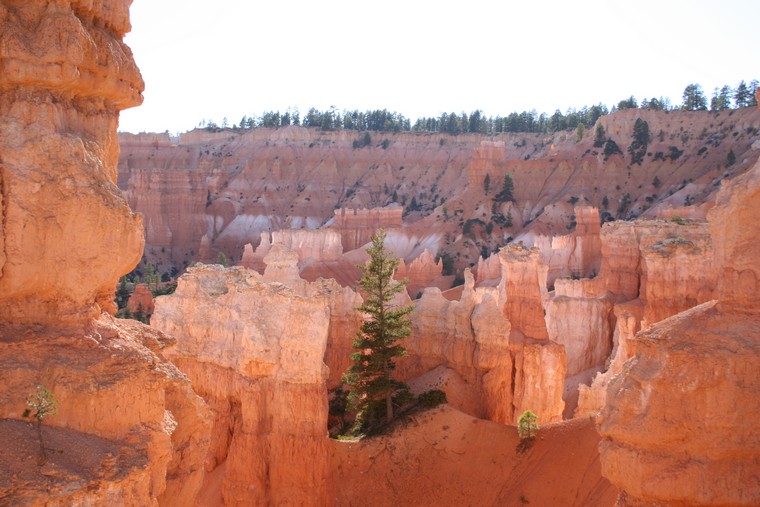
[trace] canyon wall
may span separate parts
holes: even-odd
[[[717,300],[702,304],[665,320],[638,334],[630,341],[631,358],[610,382],[604,407],[598,420],[603,440],[600,448],[603,474],[624,491],[619,501],[623,505],[656,504],[665,505],[756,505],[760,500],[760,488],[757,483],[757,464],[760,447],[755,422],[760,405],[760,378],[757,374],[760,368],[760,307],[757,299],[760,259],[755,245],[760,217],[756,205],[760,200],[760,163],[750,172],[723,186],[708,216],[714,249],[714,262],[719,274]],[[687,253],[693,245],[684,245]]]
[[[275,129],[192,131],[173,141],[168,136],[123,134],[119,183],[134,209],[145,214],[146,258],[166,271],[173,267],[181,268],[198,259],[201,237],[207,235],[211,260],[221,251],[237,263],[247,242],[257,247],[261,233],[284,229],[313,229],[330,225],[340,231],[346,252],[364,244],[377,224],[393,229],[402,221],[410,236],[440,235],[440,249],[450,254],[457,272],[477,261],[484,248],[491,251],[522,235],[561,236],[583,228],[583,217],[573,207],[596,206],[604,219],[667,216],[687,207],[681,216],[701,218],[713,203],[719,182],[745,172],[758,157],[750,148],[760,128],[760,112],[748,108],[719,112],[624,110],[602,117],[599,121],[623,151],[631,144],[634,123],[638,117],[648,122],[652,138],[642,164],[631,165],[629,155],[606,156],[594,147],[591,134],[578,141],[574,132],[450,136],[430,133],[371,133],[388,140],[386,150],[378,146],[352,147],[359,133],[351,131],[328,132],[292,126]],[[494,202],[507,173],[512,176],[514,202]],[[466,223],[481,220],[470,234],[463,234]],[[580,271],[594,271],[585,261],[578,261]],[[726,163],[730,150],[737,156],[734,164]],[[508,214],[513,225],[504,225]]]
[[[107,312],[115,312],[114,291],[119,277],[133,269],[143,254],[143,221],[131,211],[116,184],[119,147],[116,131],[119,111],[142,103],[143,81],[122,36],[129,30],[128,0],[104,0],[92,2],[31,0],[3,2],[0,8],[0,270],[0,424],[7,429],[13,424],[2,419],[22,419],[27,396],[42,384],[57,400],[58,413],[43,420],[52,435],[70,434],[74,456],[49,453],[47,461],[29,474],[31,456],[7,456],[18,470],[4,480],[3,501],[21,505],[65,504],[188,505],[194,502],[201,485],[209,419],[207,407],[191,389],[188,379],[162,356],[173,339],[133,321],[115,321]],[[57,478],[77,475],[76,461],[102,460],[97,475],[69,481],[65,487],[49,487]],[[86,448],[97,440],[117,454],[97,453],[104,447]]]

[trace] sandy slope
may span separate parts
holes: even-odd
[[[619,491],[601,476],[598,451],[599,437],[591,419],[574,420],[542,427],[534,446],[521,455],[515,452],[519,441],[515,428],[473,418],[454,409],[444,406],[411,417],[390,435],[357,442],[333,442],[331,455],[338,493],[335,506],[466,506],[510,506],[514,505],[549,506],[612,506]]]

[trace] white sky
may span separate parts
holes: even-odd
[[[488,116],[532,109],[548,113],[602,102],[609,106],[633,94],[638,99],[664,96],[679,104],[686,84],[700,83],[709,100],[714,87],[760,78],[760,0],[531,0],[469,0],[460,2],[419,0],[352,1],[344,0],[134,0],[131,10],[133,30],[126,38],[146,82],[144,105],[121,113],[120,131],[182,132],[194,128],[202,119],[237,123],[242,116],[297,106],[303,116],[309,107],[348,109],[389,109],[411,118],[482,109]]]

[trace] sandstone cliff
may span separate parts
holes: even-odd
[[[173,339],[132,321],[115,322],[106,312],[115,312],[114,292],[118,278],[133,269],[142,255],[143,236],[141,217],[131,212],[116,184],[119,147],[116,132],[119,111],[142,102],[143,81],[122,38],[129,29],[128,0],[74,1],[32,1],[0,3],[0,305],[0,418],[22,419],[26,396],[42,383],[58,401],[58,414],[46,421],[54,440],[66,434],[70,456],[52,456],[48,463],[33,472],[19,460],[20,469],[2,477],[3,503],[26,505],[74,504],[187,505],[193,502],[201,484],[209,418],[205,404],[191,389],[187,378],[163,358],[163,352]],[[117,454],[82,448],[94,443]],[[73,473],[64,488],[55,480]],[[72,471],[74,462],[90,464]]]
[[[610,383],[606,403],[599,420],[603,440],[601,452],[603,474],[625,491],[621,498],[621,504],[696,505],[756,505],[760,500],[760,488],[757,483],[757,465],[760,448],[755,422],[760,400],[760,341],[760,308],[757,297],[760,259],[754,246],[759,218],[756,203],[760,201],[760,167],[759,163],[748,173],[725,185],[719,192],[716,205],[708,215],[714,248],[715,265],[719,271],[717,300],[700,305],[661,322],[638,334],[631,342],[632,357]]]
[[[116,185],[119,148],[116,132],[119,110],[141,104],[142,79],[122,38],[129,29],[127,0],[91,3],[61,2],[49,6],[43,0],[0,5],[0,56],[3,62],[0,77],[0,186],[3,196],[0,219],[3,255],[0,265],[0,320],[37,323],[55,315],[55,320],[81,321],[99,314],[99,308],[114,312],[113,293],[118,276],[131,270],[140,258],[143,243],[141,218],[131,212]]]
[[[713,266],[712,244],[704,222],[679,223],[647,220],[606,224],[602,230],[602,264],[599,276],[592,280],[558,281],[553,300],[565,299],[569,296],[607,302],[609,324],[588,327],[584,335],[589,336],[605,329],[607,348],[612,347],[610,359],[593,362],[595,370],[607,369],[591,382],[584,378],[580,386],[579,403],[576,415],[594,414],[603,406],[608,383],[613,376],[619,372],[631,353],[629,342],[638,331],[675,314],[712,299],[715,294],[716,272]],[[558,323],[557,334],[564,326],[571,325],[576,320],[566,314],[553,316],[551,320]],[[593,315],[586,313],[586,319]]]
[[[402,380],[412,379],[432,371],[440,371],[439,380],[426,379],[427,388],[439,388],[445,391],[451,404],[471,415],[507,424],[514,424],[525,409],[537,413],[541,422],[561,421],[564,406],[562,397],[565,375],[565,354],[562,347],[551,342],[528,339],[512,333],[513,326],[500,307],[497,289],[488,288],[475,289],[473,276],[467,270],[464,290],[459,300],[451,301],[445,298],[437,288],[427,288],[416,303],[412,316],[413,332],[404,342],[409,354],[399,362],[397,371]]]
[[[256,247],[261,233],[290,228],[314,229],[329,224],[340,231],[346,252],[362,245],[376,225],[397,226],[400,210],[383,207],[396,203],[406,209],[402,218],[408,234],[421,238],[436,235],[440,238],[429,251],[450,253],[458,272],[477,261],[483,250],[493,251],[511,238],[567,235],[585,219],[573,206],[596,206],[604,218],[671,216],[677,209],[682,216],[702,218],[714,199],[720,181],[745,172],[758,157],[750,149],[760,127],[760,112],[744,109],[714,113],[628,110],[604,116],[599,121],[623,151],[631,143],[633,126],[637,118],[647,121],[653,137],[641,165],[631,165],[629,156],[606,157],[593,146],[593,135],[577,141],[575,133],[476,135],[455,136],[414,133],[378,133],[389,140],[387,149],[376,147],[353,149],[354,131],[323,132],[299,127],[212,132],[197,130],[183,134],[175,142],[167,136],[123,134],[119,186],[126,191],[131,205],[146,216],[147,260],[160,263],[166,271],[172,266],[180,268],[199,258],[200,239],[206,234],[214,259],[219,250],[237,262],[247,242]],[[506,173],[513,177],[515,202],[494,203]],[[728,166],[727,155],[732,149],[738,162]],[[484,183],[487,174],[491,181],[487,192]],[[507,215],[514,225],[503,225]],[[464,229],[469,220],[471,227],[466,235]],[[577,264],[585,271],[589,264]]]
[[[354,303],[355,294],[349,289],[341,289],[333,280],[309,284],[298,278],[295,253],[276,247],[267,257],[268,267],[264,276],[243,268],[223,268],[219,266],[196,266],[181,277],[174,295],[158,298],[152,322],[158,328],[173,334],[178,338],[177,347],[166,354],[193,379],[194,388],[208,403],[214,414],[210,451],[207,460],[208,477],[204,486],[204,497],[208,502],[230,505],[329,505],[335,490],[329,472],[327,438],[327,391],[328,369],[323,362],[331,335],[346,332],[346,319],[331,321],[331,309],[338,316]]]

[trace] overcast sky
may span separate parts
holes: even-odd
[[[121,113],[120,131],[180,132],[192,129],[202,120],[238,122],[242,116],[296,107],[303,115],[309,107],[348,109],[388,109],[412,118],[481,109],[489,116],[534,109],[549,113],[601,102],[609,106],[633,94],[638,99],[664,96],[679,104],[686,84],[700,83],[709,99],[714,87],[760,78],[760,0],[577,0],[467,1],[390,0],[371,2],[333,0],[134,0],[131,10],[133,30],[126,38],[146,82],[144,105]]]

